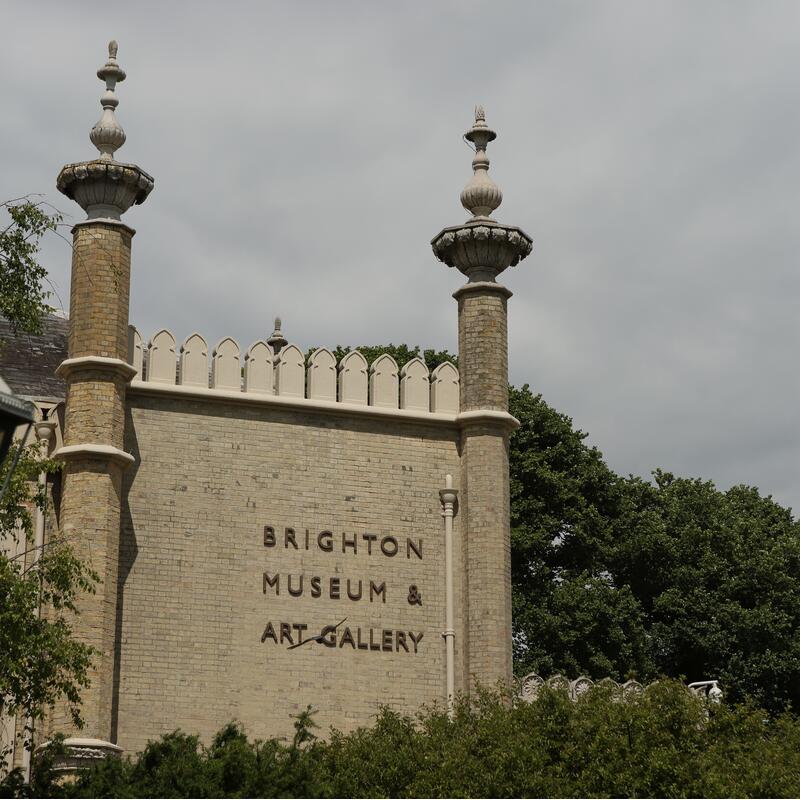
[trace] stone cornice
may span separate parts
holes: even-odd
[[[87,357],[69,358],[61,363],[56,370],[56,375],[66,380],[73,376],[76,372],[88,370],[102,370],[110,372],[121,377],[127,382],[138,372],[135,368],[121,359],[95,356],[85,356]]]
[[[155,395],[199,399],[211,402],[232,402],[250,405],[280,408],[301,412],[317,412],[354,417],[370,417],[380,419],[456,427],[459,416],[450,414],[387,408],[376,406],[352,404],[294,397],[224,390],[133,380],[129,385],[129,394]]]
[[[85,444],[63,446],[54,453],[52,458],[68,462],[72,460],[83,458],[98,458],[117,463],[124,468],[136,461],[132,455],[111,445],[95,444]]]
[[[283,396],[233,391],[133,380],[128,387],[128,395],[150,395],[228,403],[232,402],[252,406],[271,407],[307,413],[317,412],[354,418],[364,417],[455,428],[461,428],[478,424],[490,424],[512,431],[520,426],[520,422],[508,412],[493,410],[475,410],[453,414],[414,411]]]
[[[521,424],[519,420],[506,411],[488,410],[473,410],[459,413],[456,419],[459,426],[463,428],[474,425],[495,425],[504,428],[510,432],[519,428]]]

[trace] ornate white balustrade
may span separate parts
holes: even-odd
[[[571,699],[575,700],[595,686],[610,688],[613,696],[623,700],[628,700],[640,695],[653,684],[646,687],[634,680],[619,683],[607,677],[596,682],[584,675],[572,681],[559,673],[545,680],[535,673],[529,673],[520,680],[519,696],[526,702],[534,702],[543,686],[547,686],[554,689],[566,691]],[[705,697],[712,702],[721,703],[722,692],[716,680],[691,683],[686,687],[696,695]]]
[[[199,333],[192,333],[178,349],[174,335],[166,328],[156,332],[145,346],[139,330],[129,326],[129,361],[137,371],[136,380],[151,384],[170,385],[255,395],[266,395],[386,409],[397,409],[411,412],[458,415],[460,384],[458,369],[452,364],[443,363],[431,372],[420,358],[414,358],[401,369],[389,354],[380,355],[370,366],[362,353],[356,350],[350,352],[338,362],[327,348],[316,349],[307,360],[298,345],[285,344],[276,355],[266,341],[258,341],[252,344],[242,357],[238,343],[230,337],[223,338],[211,351],[210,362],[208,343]]]

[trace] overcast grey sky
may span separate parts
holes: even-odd
[[[462,277],[434,260],[428,241],[441,228],[466,218],[457,198],[470,173],[470,153],[459,137],[470,125],[474,103],[482,103],[499,138],[489,147],[493,176],[506,196],[497,218],[522,227],[535,238],[533,255],[501,278],[514,292],[510,307],[510,380],[529,384],[591,436],[617,471],[646,475],[656,466],[728,485],[751,483],[797,510],[800,500],[798,192],[800,184],[800,2],[378,2],[52,3],[5,2],[0,47],[3,102],[0,149],[2,198],[38,191],[79,220],[81,209],[55,191],[55,178],[62,164],[94,157],[87,133],[100,114],[101,83],[95,76],[114,37],[128,78],[119,88],[118,117],[129,138],[117,159],[136,162],[156,178],[150,199],[124,217],[135,229],[131,319],[145,335],[167,326],[181,339],[197,329],[211,342],[232,334],[244,347],[271,332],[273,315],[281,314],[288,337],[302,346],[390,342],[456,349],[455,291]],[[43,255],[64,304],[68,301],[69,249],[55,239]]]

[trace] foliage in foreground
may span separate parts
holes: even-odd
[[[34,721],[41,719],[46,709],[60,698],[66,699],[76,725],[80,723],[80,692],[87,684],[92,648],[73,639],[69,617],[75,610],[76,596],[85,591],[92,591],[96,576],[76,558],[69,542],[56,537],[40,550],[35,547],[32,508],[47,509],[47,498],[36,482],[41,471],[54,472],[61,468],[60,464],[41,457],[37,445],[23,448],[0,506],[0,710]],[[15,455],[11,452],[0,472],[0,486]]]
[[[414,720],[384,709],[373,726],[345,735],[334,732],[328,742],[314,738],[310,713],[299,716],[293,741],[250,742],[238,726],[231,724],[221,731],[207,749],[195,737],[178,732],[165,735],[131,760],[108,761],[69,786],[57,787],[40,768],[33,790],[41,795],[76,797],[506,797],[533,796],[791,797],[800,795],[800,722],[788,714],[773,718],[751,706],[713,706],[693,696],[678,682],[664,681],[653,686],[641,697],[625,703],[613,700],[607,689],[597,688],[574,703],[563,693],[545,688],[534,703],[510,703],[489,692],[459,704],[453,723],[440,708],[428,712]]]
[[[8,319],[15,332],[41,333],[43,320],[46,314],[54,310],[47,302],[50,293],[42,287],[48,271],[37,260],[42,237],[48,232],[54,232],[63,218],[59,211],[48,212],[44,202],[25,197],[0,203],[0,208],[9,214],[6,222],[0,214],[0,313]]]

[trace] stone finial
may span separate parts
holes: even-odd
[[[115,116],[115,110],[119,102],[115,94],[116,84],[125,80],[127,74],[118,66],[116,59],[119,44],[114,39],[108,43],[108,59],[104,66],[97,71],[98,78],[106,82],[106,91],[100,100],[103,111],[101,117],[90,132],[90,139],[100,152],[102,160],[114,160],[114,154],[125,142],[126,136]]]
[[[56,184],[59,191],[77,202],[87,213],[87,220],[119,221],[122,215],[134,204],[141,204],[146,200],[154,185],[153,177],[136,165],[117,162],[114,158],[114,152],[125,143],[126,135],[114,116],[118,100],[114,92],[117,83],[125,79],[126,75],[116,62],[118,47],[116,41],[111,41],[108,46],[108,60],[97,72],[98,77],[106,83],[106,91],[100,100],[103,110],[101,117],[90,132],[90,139],[100,152],[100,156],[90,161],[71,163],[63,167],[58,176]]]
[[[485,153],[488,143],[496,138],[496,133],[487,126],[483,106],[475,106],[475,124],[463,137],[475,146],[475,156],[472,163],[474,175],[461,194],[462,205],[473,214],[464,224],[444,228],[430,241],[436,257],[450,267],[455,267],[468,277],[469,282],[495,282],[498,274],[510,266],[515,266],[532,251],[532,238],[518,227],[499,223],[489,215],[501,204],[502,192],[488,176],[489,160]]]
[[[281,321],[280,317],[276,317],[274,321],[274,330],[271,336],[267,339],[267,343],[271,346],[276,357],[280,352],[283,347],[287,345],[288,341],[282,333],[281,328]]]
[[[486,154],[486,148],[489,142],[496,138],[496,133],[486,125],[484,108],[478,104],[475,108],[475,121],[473,126],[465,135],[465,139],[473,144],[475,148],[475,156],[472,162],[474,173],[472,178],[462,191],[460,197],[462,205],[476,217],[489,217],[493,211],[499,207],[502,201],[502,192],[488,175],[490,162]]]

